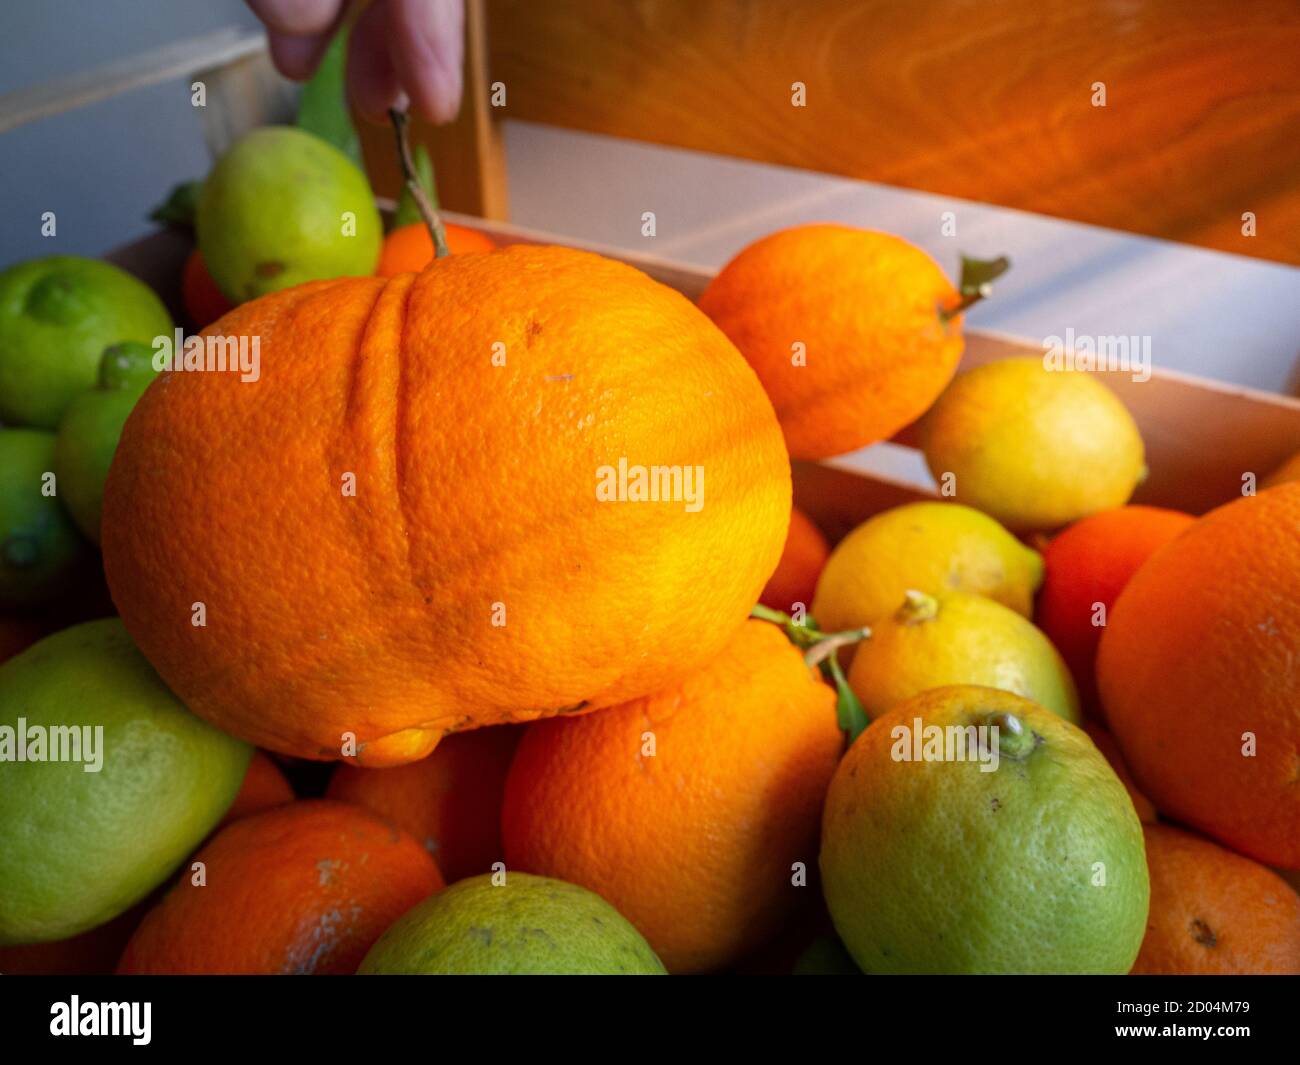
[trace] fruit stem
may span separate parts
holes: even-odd
[[[962,270],[958,288],[961,297],[958,303],[949,308],[940,308],[938,312],[939,319],[945,324],[974,305],[992,294],[992,282],[1006,272],[1010,267],[1010,261],[1005,255],[993,260],[978,260],[963,256],[962,261]]]
[[[904,604],[895,612],[894,619],[901,624],[910,625],[922,623],[932,620],[937,616],[939,609],[939,601],[934,597],[917,590],[906,590]]]
[[[409,117],[406,112],[391,107],[389,114],[395,133],[399,158],[406,188],[410,193],[431,236],[437,259],[450,255],[446,240],[445,231],[440,215],[430,202],[419,182],[411,151],[407,129]]]

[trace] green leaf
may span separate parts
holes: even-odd
[[[334,36],[313,76],[304,86],[301,94],[297,122],[298,127],[321,138],[345,153],[358,166],[363,165],[360,143],[347,102],[345,81],[347,46],[349,27],[345,25]]]
[[[425,144],[416,144],[412,152],[412,158],[418,183],[435,211],[439,210],[439,203],[437,195],[431,158]],[[408,187],[403,186],[393,218],[393,228],[424,221],[417,204]]]
[[[151,211],[148,217],[152,220],[173,228],[193,230],[199,195],[203,182],[195,180],[176,185],[165,200]]]
[[[863,706],[848,684],[836,655],[832,654],[825,661],[837,690],[837,713],[839,726],[847,734],[850,745],[866,729],[870,722]]]
[[[1011,265],[1010,259],[1004,255],[992,260],[979,260],[963,256],[959,289],[962,296],[977,295],[988,295],[984,288],[1007,272]]]

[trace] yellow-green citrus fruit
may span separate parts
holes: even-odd
[[[239,791],[253,749],[190,714],[168,690],[130,640],[119,619],[113,618],[80,624],[51,635],[0,666],[0,945],[65,939],[106,922],[138,902],[166,879],[218,822]]]
[[[956,592],[939,599],[913,590],[893,614],[873,624],[870,638],[858,644],[847,679],[872,720],[924,690],[951,685],[979,685],[1006,690],[1030,699],[1069,721],[1078,723],[1081,715],[1077,691],[1067,665],[1045,635],[1025,618],[992,599]]]
[[[823,631],[835,631],[867,625],[896,611],[908,590],[918,590],[934,596],[959,591],[988,596],[1027,617],[1032,615],[1034,595],[1043,579],[1043,558],[986,515],[960,504],[944,502],[919,502],[896,507],[873,516],[846,536],[833,551],[818,580],[812,611]]]
[[[637,930],[599,895],[568,882],[511,871],[499,883],[491,873],[462,880],[424,900],[401,918],[374,944],[358,971],[362,974],[485,975],[663,975],[666,969]]]
[[[101,355],[107,346],[125,341],[151,342],[158,336],[171,336],[174,328],[170,314],[152,290],[122,269],[105,262],[69,256],[56,256],[20,263],[0,273],[0,423],[55,429],[67,404],[81,391],[94,386]]]
[[[343,153],[317,136],[292,127],[261,127],[242,137],[218,162],[202,186],[196,220],[198,246],[208,270],[226,297],[236,304],[311,280],[373,274],[382,242],[382,224],[366,175]]]
[[[836,931],[860,968],[866,973],[1128,973],[1139,951],[1146,927],[1149,887],[1142,829],[1127,791],[1084,732],[1029,700],[997,689],[957,685],[925,692],[873,722],[857,739],[839,766],[825,804],[820,862],[825,897]]]

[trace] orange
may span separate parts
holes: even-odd
[[[1138,568],[1154,552],[1193,523],[1192,516],[1176,511],[1143,505],[1129,505],[1082,518],[1051,540],[1044,551],[1045,575],[1036,606],[1035,621],[1050,638],[1071,668],[1086,709],[1096,709],[1095,657],[1104,622],[1119,595]]]
[[[359,804],[389,819],[420,841],[431,852],[447,884],[491,870],[493,863],[503,859],[500,832],[502,795],[507,773],[522,730],[511,726],[498,726],[448,736],[425,760],[382,771],[341,765],[335,769],[326,793],[326,797]]]
[[[526,730],[507,781],[501,828],[509,867],[571,881],[598,893],[634,924],[672,973],[715,970],[765,943],[814,887],[797,886],[815,866],[821,804],[843,747],[832,689],[822,683],[776,626],[750,620],[710,664],[658,693],[597,714],[540,722]]]
[[[434,260],[434,247],[427,226],[422,222],[400,226],[385,236],[375,274],[383,278],[409,272],[419,273]],[[490,237],[476,230],[446,222],[444,229],[449,251],[453,254],[493,251],[497,246]]]
[[[278,766],[263,751],[254,751],[241,787],[218,827],[223,827],[231,822],[292,801],[296,798],[292,787]]]
[[[221,291],[209,273],[199,250],[195,247],[185,261],[182,276],[182,299],[191,324],[195,329],[204,329],[232,309],[233,305]]]
[[[1276,872],[1189,833],[1163,824],[1144,826],[1151,893],[1147,931],[1132,973],[1174,975],[1300,974],[1300,897]]]
[[[795,603],[802,603],[807,608],[812,603],[819,576],[830,554],[830,547],[825,537],[807,515],[796,507],[792,509],[786,541],[776,569],[760,594],[760,602],[774,609],[789,613]]]
[[[1300,453],[1296,453],[1275,469],[1262,481],[1261,486],[1265,488],[1274,487],[1280,484],[1292,482],[1300,479]]]
[[[1144,563],[1118,598],[1101,639],[1096,673],[1106,718],[1138,786],[1164,815],[1204,832],[1232,848],[1269,865],[1300,868],[1300,556],[1300,483],[1291,483],[1230,502],[1198,520]]]
[[[262,812],[230,824],[199,850],[176,884],[144,920],[126,947],[118,971],[129,974],[351,974],[381,933],[408,908],[443,886],[435,863],[419,843],[391,823],[354,805],[311,799]],[[196,886],[193,863],[203,863],[206,885]]]
[[[250,384],[230,372],[172,372],[147,391],[128,420],[109,475],[102,528],[104,563],[115,603],[141,650],[190,709],[226,730],[279,753],[384,766],[424,758],[445,732],[609,706],[669,685],[714,657],[744,620],[779,559],[791,504],[789,462],[770,403],[741,355],[688,300],[629,266],[556,246],[515,246],[488,254],[451,256],[414,275],[314,282],[240,306],[219,323],[225,335],[260,337],[260,379]],[[238,461],[213,461],[215,444]]]
[[[848,452],[888,438],[924,413],[952,378],[963,349],[960,315],[945,323],[939,312],[958,303],[958,293],[935,262],[921,250],[896,236],[834,224],[815,224],[782,230],[750,244],[722,269],[698,300],[701,308],[723,329],[755,368],[776,409],[792,458],[817,459]]]
[[[1155,823],[1158,819],[1157,811],[1149,799],[1143,795],[1134,782],[1114,737],[1100,725],[1093,723],[1085,723],[1082,727],[1097,748],[1102,754],[1128,792],[1139,820],[1144,823]]]

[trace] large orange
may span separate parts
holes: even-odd
[[[779,558],[791,503],[789,464],[775,416],[752,371],[723,335],[685,298],[626,265],[559,247],[517,246],[488,254],[450,256],[417,275],[315,282],[242,305],[218,323],[226,335],[260,337],[260,380],[246,383],[231,372],[171,372],[148,388],[125,427],[106,486],[102,550],[111,589],[127,629],[170,687],[199,715],[268,749],[320,760],[350,755],[353,735],[362,764],[389,765],[423,758],[445,732],[612,705],[670,684],[714,657],[744,620]]]
[[[419,222],[399,227],[385,236],[376,272],[377,276],[390,277],[402,273],[421,271],[435,259],[432,238],[425,223]],[[455,254],[493,251],[497,245],[490,237],[476,230],[446,222],[444,229],[449,252]]]
[[[603,896],[636,926],[672,973],[717,969],[762,944],[814,887],[793,884],[815,867],[821,806],[843,746],[832,689],[822,683],[776,626],[750,620],[711,664],[657,694],[594,715],[541,722],[528,728],[507,779],[502,832],[509,867],[575,882]]]
[[[802,603],[808,609],[813,600],[819,577],[830,554],[830,547],[824,535],[804,512],[796,507],[792,509],[786,541],[776,569],[760,594],[760,602],[773,609],[789,613],[795,603]]]
[[[430,851],[447,883],[490,871],[493,863],[504,859],[500,835],[502,797],[506,776],[523,729],[515,726],[496,726],[452,735],[443,740],[426,759],[402,766],[380,770],[339,765],[331,776],[326,797],[356,803],[383,815],[418,839]]]
[[[939,311],[957,305],[959,295],[937,264],[924,252],[898,237],[830,223],[798,226],[771,234],[746,247],[719,272],[700,298],[700,306],[736,344],[756,370],[776,409],[793,458],[815,459],[848,452],[889,437],[925,412],[952,378],[963,349],[960,315],[945,323]]]
[[[1151,506],[1131,505],[1090,515],[1074,523],[1049,542],[1043,553],[1046,574],[1036,603],[1035,620],[1063,655],[1078,685],[1085,709],[1096,709],[1095,659],[1104,621],[1127,582],[1150,555],[1193,523],[1193,518],[1185,513]]]
[[[1161,812],[1269,865],[1300,868],[1300,484],[1294,482],[1228,503],[1203,517],[1158,551],[1141,567],[1118,598],[1102,636],[1096,675],[1107,720],[1138,785]]]
[[[419,842],[386,820],[354,805],[323,800],[293,803],[236,821],[218,832],[183,869],[180,880],[142,922],[125,949],[118,971],[130,974],[352,974],[374,941],[406,910],[444,885],[434,862]],[[194,862],[203,864],[206,885],[195,884]]]
[[[1147,931],[1132,972],[1136,974],[1192,975],[1215,974],[1300,974],[1300,896],[1276,873],[1257,863],[1172,826],[1148,824],[1144,828],[1151,892]]]

